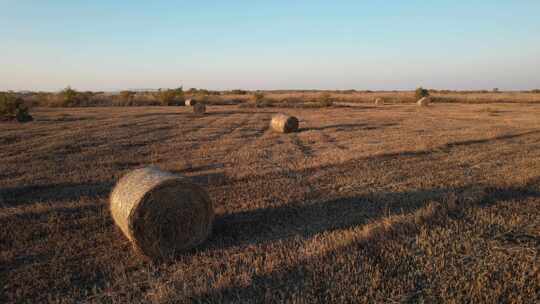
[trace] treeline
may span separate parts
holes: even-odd
[[[138,91],[126,90],[118,92],[108,92],[78,91],[68,86],[60,92],[4,92],[5,95],[13,96],[22,100],[27,106],[40,107],[79,107],[102,106],[183,106],[186,99],[196,99],[215,104],[228,104],[241,102],[241,100],[230,99],[226,100],[220,96],[227,95],[249,95],[248,91],[241,90],[221,91],[215,91],[203,89],[191,88],[185,91],[182,86],[174,89],[161,89],[154,91]]]
[[[67,87],[59,92],[0,92],[1,100],[0,109],[9,114],[4,115],[0,114],[5,119],[6,115],[12,118],[15,112],[23,110],[14,110],[14,103],[16,109],[22,109],[32,107],[83,107],[106,106],[183,106],[186,99],[195,99],[211,105],[226,105],[243,103],[249,101],[254,101],[257,106],[268,104],[292,104],[301,100],[307,101],[311,105],[316,104],[308,100],[310,95],[332,96],[333,101],[362,102],[370,102],[377,97],[382,97],[400,102],[415,102],[419,97],[436,94],[439,101],[446,102],[488,102],[501,99],[496,96],[506,97],[497,88],[490,90],[478,90],[462,91],[427,89],[420,88],[414,91],[329,90],[263,90],[252,91],[237,89],[233,90],[221,91],[193,88],[185,90],[181,86],[174,89],[161,89],[153,91],[138,91],[126,90],[119,92],[104,92],[80,91]],[[512,93],[531,93],[540,94],[540,89],[524,91],[512,91]],[[324,105],[328,103],[324,98],[315,97],[320,104]],[[475,96],[471,94],[487,94],[483,96]],[[394,97],[388,95],[388,93],[396,93]],[[24,117],[20,113],[18,117]],[[266,96],[260,99],[259,96]],[[285,97],[277,96],[281,94]]]

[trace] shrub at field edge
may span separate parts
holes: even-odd
[[[33,120],[33,117],[29,114],[28,109],[23,100],[12,95],[7,93],[0,93],[0,118],[7,120],[16,120],[20,122],[28,122]]]

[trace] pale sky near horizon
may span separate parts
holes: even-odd
[[[540,88],[540,0],[531,0],[377,1],[185,1],[25,0],[0,0],[0,90],[59,90],[69,85],[80,90],[106,90],[185,87],[216,89],[361,89],[381,90],[412,89],[418,86],[441,89],[492,89],[513,90]]]

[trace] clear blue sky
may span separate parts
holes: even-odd
[[[0,90],[57,90],[69,85],[77,89],[112,90],[128,88],[202,87],[213,89],[245,88],[250,89],[278,89],[307,88],[330,89],[411,89],[421,85],[432,88],[465,89],[528,89],[540,87],[540,0],[461,0],[313,1],[207,1],[33,0],[0,0]]]

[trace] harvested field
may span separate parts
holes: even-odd
[[[378,108],[372,101],[319,109],[241,108],[234,106],[209,106],[205,116],[195,115],[190,107],[68,108],[38,108],[31,111],[35,121],[25,124],[0,122],[0,302],[175,302],[310,302],[440,302],[535,303],[540,297],[540,104],[527,103],[461,104],[436,102],[425,109],[412,104],[390,104]],[[213,202],[216,217],[211,238],[197,249],[183,255],[173,262],[154,264],[139,259],[109,214],[109,194],[117,180],[127,171],[149,165],[187,176],[207,190]],[[299,133],[281,134],[269,130],[270,118],[278,112],[296,116],[300,122]]]
[[[382,98],[385,103],[395,104],[414,103],[418,100],[414,91],[356,91],[352,92],[326,91],[267,91],[265,95],[266,98],[277,101],[290,100],[290,104],[300,103],[303,101],[318,100],[325,94],[329,94],[332,99],[337,101],[351,103],[374,103],[377,98]],[[430,91],[430,95],[435,102],[450,103],[479,104],[510,103],[540,103],[540,93],[512,91],[495,93],[491,92],[455,91],[441,92],[443,91]],[[249,95],[243,95],[225,94],[219,97],[225,100],[245,100],[249,98]]]

